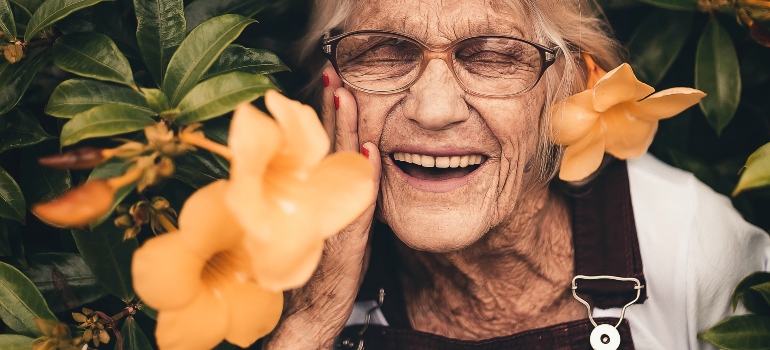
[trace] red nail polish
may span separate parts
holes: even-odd
[[[368,158],[369,156],[369,150],[363,146],[361,146],[361,152],[364,156]]]
[[[329,85],[330,84],[328,75],[324,73],[322,76],[323,80],[323,85],[324,87],[328,87]]]
[[[334,95],[334,99],[335,109],[338,110],[339,108],[340,103],[339,98],[337,95]]]

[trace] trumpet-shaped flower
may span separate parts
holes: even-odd
[[[313,108],[285,98],[273,89],[265,94],[265,103],[274,120],[249,105],[243,105],[236,110],[231,126],[229,143],[232,151],[232,162],[226,203],[246,233],[244,245],[252,257],[252,265],[259,283],[270,290],[285,290],[301,286],[310,278],[320,260],[325,239],[340,231],[362,213],[374,200],[373,169],[362,155],[351,152],[339,152],[329,155],[330,142]]]
[[[200,189],[189,198],[180,214],[180,230],[149,239],[135,254],[132,265],[134,288],[145,303],[159,311],[156,336],[159,347],[164,350],[175,349],[211,349],[223,340],[242,347],[247,347],[274,328],[281,314],[283,297],[281,292],[267,291],[256,282],[249,258],[241,243],[244,234],[223,203],[223,194],[227,186],[226,181],[222,180]]]
[[[654,88],[637,80],[630,66],[625,63],[606,74],[588,58],[590,80],[596,81],[595,85],[556,104],[552,113],[552,128],[549,137],[557,145],[566,146],[559,176],[564,181],[581,181],[597,170],[601,164],[605,152],[619,159],[637,158],[647,152],[658,126],[658,121],[678,114],[701,100],[706,94],[698,90],[689,88],[673,88],[654,93]],[[601,79],[596,80],[596,74],[605,74]]]
[[[236,109],[230,129],[229,147],[214,144],[193,128],[181,132],[180,137],[184,142],[219,153],[231,161],[231,179],[219,181],[198,190],[185,203],[179,215],[179,230],[150,239],[135,253],[132,268],[135,290],[145,303],[159,311],[156,338],[161,349],[208,349],[223,340],[245,347],[270,331],[277,324],[282,308],[282,291],[305,283],[317,266],[323,249],[324,240],[349,224],[373,202],[372,168],[363,156],[353,153],[336,153],[328,156],[329,141],[315,113],[308,107],[287,99],[274,91],[268,91],[265,102],[275,119],[269,117],[246,102]]]

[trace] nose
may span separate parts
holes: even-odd
[[[464,99],[464,93],[446,63],[440,59],[433,59],[428,64],[419,80],[411,87],[404,103],[404,110],[407,118],[414,121],[421,127],[428,130],[442,130],[467,120],[470,114]]]

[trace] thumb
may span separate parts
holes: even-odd
[[[373,210],[376,204],[379,191],[381,174],[381,160],[379,151],[375,144],[371,142],[365,142],[361,147],[361,152],[368,160],[372,166],[373,170],[374,196],[375,200],[372,204],[370,209]]]

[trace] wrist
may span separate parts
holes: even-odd
[[[342,329],[333,328],[324,322],[317,322],[323,317],[307,317],[303,315],[294,314],[282,319],[275,329],[263,343],[263,350],[286,349],[332,349],[334,341]]]

